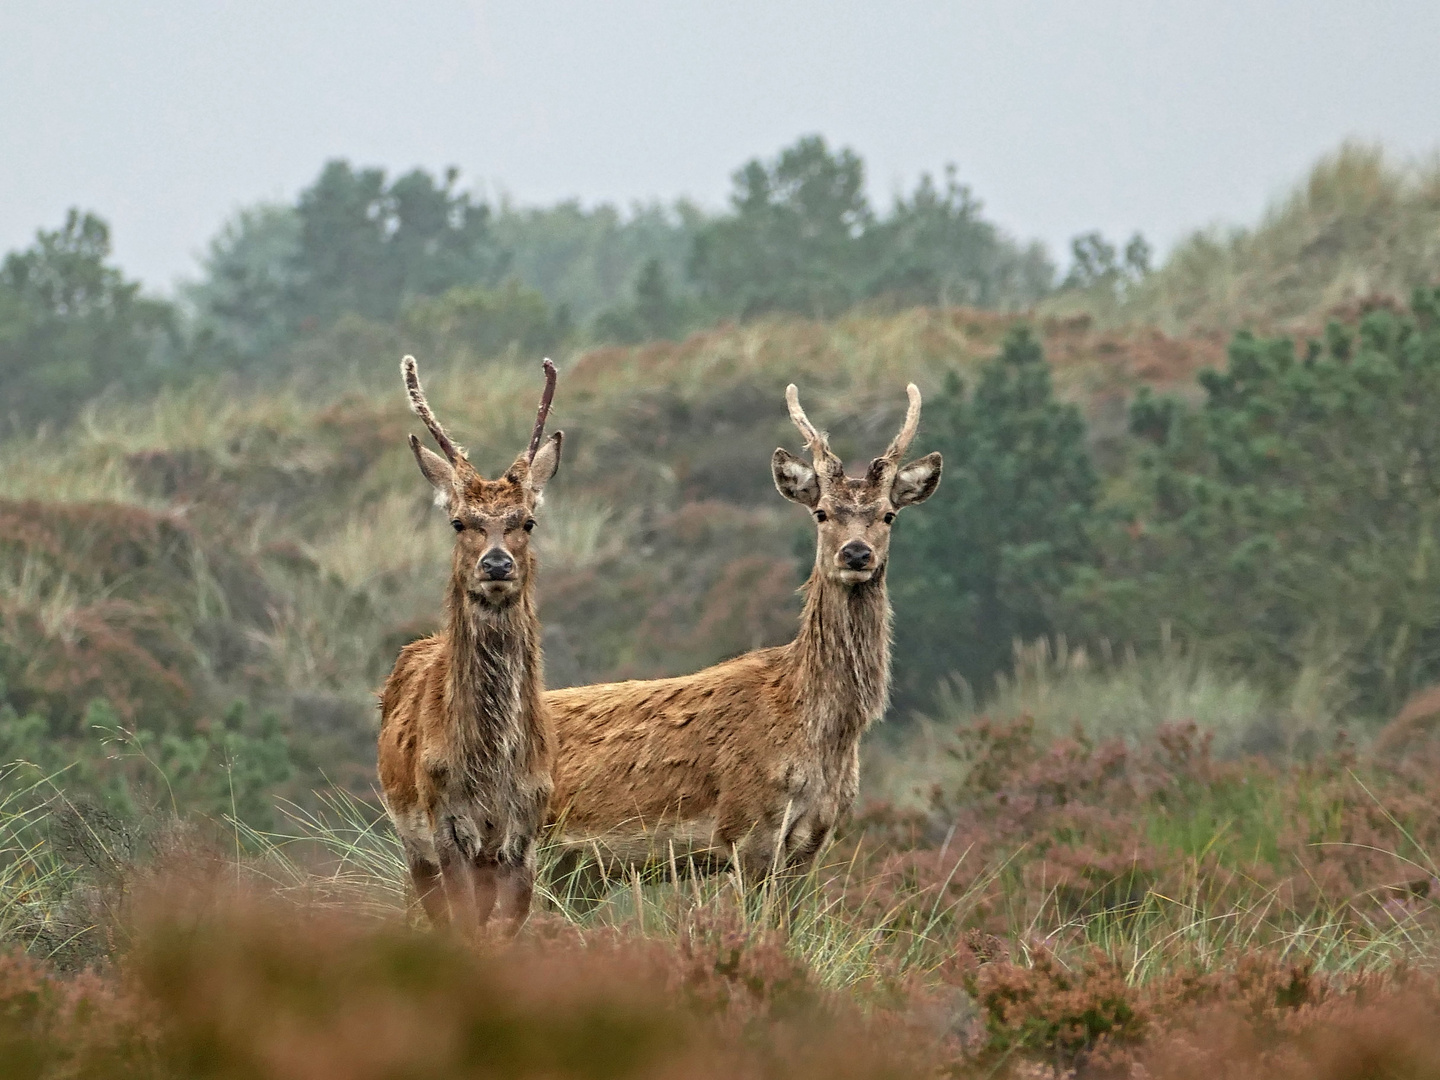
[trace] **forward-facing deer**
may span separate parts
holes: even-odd
[[[469,933],[479,933],[496,907],[514,933],[527,916],[533,889],[535,841],[551,789],[553,737],[543,697],[541,634],[535,599],[537,562],[529,540],[544,487],[559,468],[562,432],[540,443],[555,386],[555,368],[546,360],[546,382],[530,444],[497,481],[483,478],[446,434],[426,402],[413,357],[406,357],[401,366],[410,402],[445,456],[424,448],[413,434],[408,441],[419,466],[457,535],[445,605],[445,630],[404,647],[381,694],[382,723],[379,738],[379,776],[389,814],[400,838],[417,894],[431,922],[441,927],[453,920]]]
[[[942,463],[938,452],[901,465],[919,424],[920,393],[911,383],[908,412],[901,431],[861,478],[847,478],[841,462],[801,410],[793,384],[785,392],[789,411],[813,456],[813,466],[779,448],[772,457],[773,479],[782,496],[808,509],[817,524],[816,559],[807,584],[799,636],[787,645],[760,649],[688,676],[556,690],[545,694],[557,735],[556,781],[549,814],[569,843],[596,845],[613,857],[632,862],[667,854],[736,859],[750,880],[775,868],[806,865],[813,858],[858,793],[860,734],[885,711],[889,691],[891,615],[885,584],[892,522],[902,508],[927,500],[939,485]]]

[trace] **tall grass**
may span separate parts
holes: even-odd
[[[1346,699],[1342,680],[1321,660],[1305,666],[1286,692],[1278,694],[1209,661],[1203,652],[1171,636],[1168,627],[1162,627],[1158,649],[1141,655],[1131,648],[1114,649],[1104,642],[1095,650],[1070,645],[1063,636],[1015,644],[1012,671],[996,675],[994,690],[982,700],[964,680],[954,680],[942,689],[930,722],[944,728],[959,726],[983,716],[1002,721],[1024,716],[1033,720],[1040,731],[1064,736],[1078,729],[1093,739],[1122,738],[1132,741],[1145,739],[1164,726],[1191,721],[1211,737],[1213,751],[1224,758],[1253,750],[1285,754],[1301,745],[1313,748],[1338,731]]]
[[[0,763],[0,952],[12,942],[47,954],[67,942],[54,940],[58,915],[74,874],[55,850],[47,832],[48,800],[56,790],[56,776],[43,774],[27,762]]]
[[[923,905],[920,922],[898,920],[899,908],[912,899],[891,899],[896,908],[861,918],[854,913],[856,890],[868,900],[877,888],[863,880],[859,866],[823,859],[802,877],[747,883],[736,873],[707,873],[662,851],[649,867],[618,868],[596,854],[563,846],[553,839],[542,843],[538,853],[537,918],[557,918],[579,931],[616,931],[675,942],[702,916],[735,918],[748,936],[783,931],[791,951],[828,987],[837,989],[873,981],[897,964],[919,968],[935,963],[946,948],[946,929],[961,920],[994,875],[978,875],[976,883],[956,897],[939,892]],[[408,874],[400,846],[383,812],[343,791],[317,792],[317,810],[285,805],[286,829],[263,832],[235,819],[228,820],[247,856],[246,877],[264,882],[294,902],[389,918],[407,915],[418,925],[424,920],[409,897]]]
[[[1440,159],[1398,163],[1377,146],[1350,142],[1320,160],[1296,189],[1269,208],[1255,227],[1213,227],[1195,233],[1177,245],[1159,269],[1121,295],[1061,296],[1052,305],[1058,310],[1085,307],[1104,323],[1153,326],[1171,334],[1250,327],[1266,331],[1318,328],[1328,310],[1376,298],[1406,303],[1412,290],[1440,278]]]
[[[831,847],[802,877],[747,883],[734,872],[703,873],[661,850],[647,867],[616,867],[602,858],[548,841],[540,847],[536,919],[558,919],[579,932],[616,931],[676,943],[699,919],[713,923],[733,918],[748,936],[783,933],[788,949],[827,988],[871,991],[897,976],[922,977],[947,963],[981,911],[1002,912],[999,934],[1014,956],[1025,957],[1037,948],[1076,964],[1097,948],[1121,965],[1130,983],[1140,986],[1188,971],[1215,972],[1254,951],[1348,977],[1402,966],[1440,964],[1439,896],[1361,909],[1342,896],[1317,908],[1291,908],[1283,889],[1256,882],[1218,891],[1207,877],[1217,871],[1202,860],[1190,861],[1182,889],[1148,888],[1136,899],[1117,906],[1099,899],[1106,886],[1097,887],[1095,909],[1076,914],[1075,898],[1015,870],[1025,850],[982,856],[965,849],[941,854],[938,881],[897,888],[861,846]],[[381,810],[341,791],[320,793],[317,811],[287,806],[288,828],[268,833],[231,820],[247,856],[246,873],[296,902],[387,918],[407,915],[417,927],[425,922],[408,895],[408,877],[399,844]],[[1434,876],[1435,868],[1423,853],[1416,869]]]

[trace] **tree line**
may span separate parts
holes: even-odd
[[[574,201],[529,209],[464,190],[454,168],[437,175],[420,168],[398,175],[331,160],[292,203],[258,205],[240,210],[209,243],[198,277],[170,301],[147,296],[111,262],[109,226],[96,214],[73,211],[59,228],[41,231],[31,248],[9,254],[0,273],[0,372],[11,386],[10,421],[65,420],[83,401],[107,390],[142,392],[201,371],[280,373],[305,363],[297,345],[347,319],[425,328],[439,320],[483,354],[553,350],[562,344],[625,343],[676,337],[706,325],[782,312],[827,319],[858,305],[964,304],[997,308],[1025,308],[1054,288],[1056,272],[1040,244],[1020,245],[983,216],[981,205],[951,167],[939,181],[927,175],[882,212],[871,203],[861,157],[814,136],[802,138],[770,160],[751,160],[734,173],[729,208],[710,214],[689,203],[585,208]]]
[[[1237,334],[1224,369],[1202,374],[1194,403],[1141,391],[1131,405],[1128,440],[1101,470],[1078,408],[1056,400],[1038,339],[1021,327],[966,386],[957,374],[926,402],[926,431],[947,461],[943,496],[897,531],[895,569],[902,705],[923,705],[939,681],[957,673],[981,689],[1009,664],[1011,643],[1062,633],[1074,640],[1145,644],[1167,628],[1276,687],[1306,671],[1324,673],[1364,711],[1385,712],[1440,674],[1440,444],[1432,418],[1440,404],[1440,291],[1420,289],[1407,307],[1382,305],[1311,340]],[[608,208],[519,209],[462,191],[454,174],[388,176],[335,161],[291,205],[250,208],[237,216],[213,242],[202,279],[173,302],[149,297],[113,265],[105,221],[79,210],[0,263],[0,370],[7,382],[5,423],[13,430],[66,419],[108,387],[139,394],[207,370],[282,371],[296,360],[295,344],[348,319],[429,327],[493,353],[517,345],[530,354],[561,340],[630,340],[675,335],[706,320],[791,312],[826,318],[857,305],[895,302],[1019,305],[1057,285],[1042,252],[1018,246],[984,220],[971,194],[953,177],[926,179],[882,214],[868,202],[860,158],[811,138],[737,171],[731,209],[711,216],[682,204],[621,215]],[[1150,252],[1137,238],[1122,250],[1093,234],[1079,239],[1064,287],[1128,289],[1148,272]]]
[[[1041,346],[1024,326],[1017,328],[968,391],[957,377],[926,403],[926,445],[945,454],[947,496],[896,529],[894,566],[902,701],[922,706],[940,679],[959,674],[982,691],[1009,664],[1011,643],[1065,633],[1073,641],[1153,645],[1167,631],[1202,647],[1208,656],[1281,691],[1305,676],[1331,683],[1331,694],[1363,716],[1389,715],[1415,691],[1440,680],[1440,437],[1433,419],[1440,406],[1440,288],[1421,288],[1407,307],[1380,305],[1352,323],[1335,322],[1313,340],[1236,334],[1224,369],[1201,372],[1198,403],[1141,390],[1131,402],[1125,458],[1103,477],[1089,453],[1085,422],[1077,407],[1055,400]]]

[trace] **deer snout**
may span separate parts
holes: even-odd
[[[873,555],[873,550],[868,544],[860,540],[852,540],[840,548],[839,555],[841,561],[847,569],[859,571],[868,568]]]
[[[481,572],[490,580],[507,580],[514,574],[515,562],[508,552],[498,548],[494,548],[484,553],[481,558],[479,564]]]

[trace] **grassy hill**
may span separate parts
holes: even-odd
[[[1377,147],[1350,142],[1318,162],[1305,180],[1268,210],[1254,226],[1217,225],[1196,232],[1180,242],[1160,267],[1143,279],[1117,291],[1107,288],[1059,296],[1047,305],[1057,312],[1087,311],[1105,325],[1151,326],[1173,335],[1249,327],[1265,332],[1317,332],[1331,313],[1352,313],[1364,305],[1407,303],[1413,289],[1440,281],[1440,162],[1400,164]]]
[[[436,627],[451,541],[404,442],[419,426],[403,404],[396,359],[412,344],[384,326],[353,324],[311,343],[316,361],[350,379],[247,391],[223,381],[163,392],[148,404],[96,404],[73,426],[0,446],[0,763],[0,790],[0,949],[0,1043],[40,1076],[291,1076],[314,1066],[349,1079],[424,1065],[431,1076],[472,1075],[500,1060],[517,1076],[1032,1075],[1076,1068],[1167,1076],[1272,1074],[1277,1054],[1297,1078],[1342,1059],[1326,1076],[1431,1075],[1435,1061],[1437,925],[1434,694],[1361,753],[1330,724],[1305,754],[1252,754],[1246,736],[1315,714],[1327,688],[1301,680],[1288,702],[1217,670],[1178,642],[1155,656],[1033,645],[985,704],[956,687],[935,719],[868,742],[861,813],[793,893],[742,889],[734,877],[641,873],[596,891],[544,849],[536,914],[516,947],[473,950],[415,927],[399,848],[372,795],[376,687],[403,643]],[[792,634],[811,529],[772,489],[767,462],[774,445],[797,446],[781,397],[792,379],[846,461],[867,460],[894,432],[910,378],[937,403],[951,374],[973,380],[1016,318],[955,308],[822,322],[773,320],[662,343],[564,356],[552,425],[566,430],[566,460],[541,513],[542,597],[550,684],[684,671]],[[1052,316],[1037,323],[1058,394],[1082,407],[1092,451],[1122,490],[1136,452],[1126,408],[1140,387],[1192,394],[1196,372],[1225,362],[1219,336],[1099,330],[1093,318]],[[502,468],[526,441],[539,380],[537,365],[435,341],[421,357],[431,402],[482,471]]]
[[[945,485],[896,535],[897,561],[920,514],[940,520],[943,571],[967,513],[1000,519],[1028,477],[1087,447],[1102,483],[1087,527],[1099,549],[1078,584],[1088,612],[1143,612],[1089,635],[1018,643],[1014,665],[987,688],[946,681],[926,718],[896,714],[866,742],[861,806],[812,874],[785,890],[655,868],[598,889],[542,844],[538,910],[517,947],[474,951],[416,928],[397,842],[373,798],[375,691],[404,643],[437,628],[452,538],[411,458],[398,358],[416,353],[436,412],[483,472],[499,471],[526,442],[540,380],[538,357],[484,348],[461,326],[342,318],[296,345],[294,378],[192,381],[144,400],[93,401],[73,424],[0,443],[0,1049],[37,1076],[310,1075],[473,1075],[491,1068],[544,1076],[1241,1075],[1434,1076],[1440,1059],[1439,692],[1421,692],[1373,739],[1351,678],[1358,657],[1377,659],[1402,694],[1429,681],[1440,646],[1434,555],[1440,535],[1440,453],[1429,421],[1440,398],[1440,293],[1391,318],[1409,287],[1437,277],[1438,176],[1346,147],[1254,229],[1196,235],[1148,278],[1055,297],[1025,316],[951,307],[727,324],[674,341],[564,354],[551,427],[566,430],[565,457],[537,529],[549,685],[684,672],[792,635],[813,538],[806,516],[773,491],[770,450],[799,445],[782,403],[790,381],[847,464],[866,462],[896,430],[912,379],[929,403],[914,450],[947,436]],[[1000,370],[1023,320],[1045,349],[1006,395],[960,394]],[[1302,654],[1283,685],[1243,660],[1259,626]],[[1086,422],[1066,444],[1041,424],[1050,385]],[[1242,324],[1316,335],[1336,309],[1346,320],[1313,344],[1230,337]],[[1044,564],[1045,535],[1008,549],[996,577]],[[965,423],[992,442],[990,457],[951,455]],[[961,502],[968,468],[992,470],[988,501]],[[896,580],[898,623],[922,600]]]
[[[450,544],[404,442],[417,425],[406,409],[396,369],[402,341],[331,339],[362,375],[350,390],[323,395],[289,386],[244,395],[221,381],[163,393],[148,405],[97,405],[73,428],[0,447],[0,670],[13,705],[48,715],[56,734],[81,734],[90,701],[105,698],[122,722],[160,731],[187,731],[217,719],[235,697],[274,707],[313,760],[367,788],[374,714],[372,694],[404,641],[436,628]],[[933,389],[950,371],[965,372],[994,350],[1011,318],[965,310],[918,309],[887,317],[855,317],[830,324],[785,320],[719,329],[678,342],[591,351],[564,360],[552,425],[567,430],[566,457],[540,526],[548,665],[551,685],[682,672],[791,635],[808,558],[807,523],[772,490],[769,450],[797,442],[783,407],[783,385],[796,380],[810,412],[836,431],[835,447],[848,461],[866,460],[881,448],[902,416],[905,381]],[[432,399],[481,469],[498,470],[524,445],[539,372],[510,358],[480,361],[458,344],[421,357]],[[1173,383],[1216,356],[1213,342],[1102,334],[1059,320],[1045,328],[1059,386],[1093,414],[1097,440],[1116,425],[1121,399],[1137,382]]]

